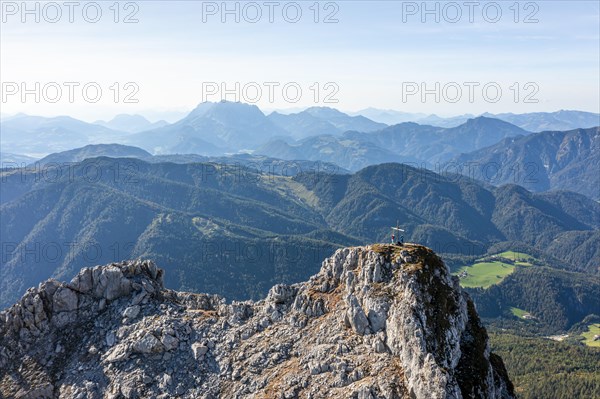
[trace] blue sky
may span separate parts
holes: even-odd
[[[55,24],[45,20],[55,18],[54,8],[39,2],[40,22],[36,24],[33,13],[21,22],[21,2],[3,2],[0,44],[0,71],[4,89],[23,83],[30,89],[37,82],[53,96],[49,82],[57,82],[64,91],[55,104],[42,95],[39,104],[31,94],[23,100],[18,93],[3,97],[2,114],[21,112],[45,115],[67,114],[87,120],[106,119],[117,113],[142,113],[152,118],[171,115],[191,109],[203,99],[216,100],[223,98],[221,91],[211,96],[206,95],[206,86],[224,84],[232,90],[239,83],[238,99],[255,101],[263,109],[289,108],[326,105],[349,111],[372,107],[449,115],[466,113],[554,111],[560,109],[577,109],[598,112],[600,107],[600,14],[598,1],[476,2],[471,23],[465,2],[427,2],[428,9],[438,7],[440,20],[436,23],[434,14],[422,15],[422,2],[363,1],[307,2],[276,2],[273,24],[268,21],[268,7],[261,0],[246,8],[246,21],[243,12],[244,2],[238,2],[240,23],[230,14],[221,22],[222,2],[183,1],[179,2],[153,1],[120,2],[118,23],[114,23],[113,1],[97,2],[103,14],[97,23],[86,22],[80,9],[90,2],[82,2],[74,11],[74,23],[68,21],[68,9],[61,7],[62,16]],[[97,103],[86,102],[79,88],[75,89],[73,103],[69,102],[65,82],[75,82],[82,86],[92,81],[103,90]],[[296,3],[303,12],[297,23],[284,20],[282,9],[287,6],[289,20],[295,17]],[[123,23],[123,18],[134,10],[137,23]],[[247,20],[254,17],[257,4],[263,15],[255,24]],[[336,23],[323,23],[324,16],[333,12]],[[273,82],[274,92],[270,102],[266,82]],[[123,96],[129,93],[137,103],[124,103]],[[473,82],[473,101],[469,101],[469,86],[464,82]],[[282,90],[284,84],[294,92],[286,98]],[[88,17],[93,20],[95,7],[88,6]],[[315,8],[319,8],[318,23],[314,22]],[[527,15],[539,22],[524,23]],[[431,94],[421,97],[423,88],[431,90]],[[324,101],[327,94],[338,103]],[[116,81],[120,96],[115,102]],[[235,8],[237,2],[228,2],[228,7]],[[302,95],[293,96],[299,86]],[[202,13],[217,9],[215,15]],[[259,97],[255,84],[263,91]]]

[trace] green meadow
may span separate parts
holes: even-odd
[[[594,341],[594,339],[593,339],[595,335],[600,335],[600,323],[595,323],[597,324],[592,324],[588,326],[588,331],[585,332],[580,335],[583,337],[583,343],[588,346],[593,347],[600,347],[600,340]]]
[[[479,259],[474,264],[462,267],[454,274],[460,276],[466,272],[466,276],[460,277],[460,282],[462,286],[471,288],[480,287],[486,288],[494,284],[500,283],[504,278],[512,273],[516,266],[520,266],[527,267],[532,266],[533,257],[525,253],[510,251],[506,251],[501,253]]]
[[[522,309],[511,307],[511,313],[515,316],[522,319],[524,316],[524,315],[528,313],[528,312]]]

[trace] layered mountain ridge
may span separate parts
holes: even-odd
[[[541,191],[560,189],[578,192],[596,200],[600,198],[600,174],[597,173],[600,168],[600,127],[585,129],[579,129],[568,131],[550,131],[506,138],[493,145],[456,157],[452,163],[460,165],[472,165],[472,173],[477,179],[486,176],[486,180],[496,184],[517,183],[533,191]]]
[[[597,273],[597,264],[592,257],[599,246],[594,238],[600,222],[600,204],[581,195],[564,192],[536,194],[512,185],[489,189],[465,178],[446,177],[398,164],[372,166],[352,175],[336,175],[307,172],[289,178],[226,165],[149,163],[133,159],[96,158],[72,166],[73,174],[62,173],[61,178],[39,179],[36,170],[13,170],[1,175],[3,182],[0,186],[0,234],[11,239],[4,242],[0,272],[0,305],[6,306],[18,299],[27,288],[49,278],[71,279],[81,267],[139,257],[153,259],[168,271],[166,283],[169,288],[189,291],[218,293],[233,299],[256,299],[263,296],[273,284],[301,282],[318,271],[321,260],[339,247],[387,240],[391,227],[401,220],[407,241],[423,243],[441,253],[482,255],[493,242],[518,241],[545,251],[549,245],[555,250],[550,254],[570,262],[563,267],[583,272]],[[95,174],[82,174],[90,169]]]
[[[323,262],[321,270],[306,282],[290,285],[275,285],[264,300],[227,303],[219,296],[171,291],[164,288],[162,271],[149,261],[131,261],[84,269],[68,284],[49,280],[29,290],[19,302],[0,314],[0,394],[5,397],[26,398],[115,398],[156,397],[209,398],[226,397],[249,398],[269,397],[284,398],[515,398],[514,393],[501,359],[490,352],[487,335],[470,300],[442,262],[430,249],[412,243],[403,246],[377,245],[341,249]]]
[[[484,117],[469,119],[462,125],[451,128],[444,128],[407,122],[368,132],[364,130],[346,131],[338,135],[326,134],[311,136],[290,144],[282,139],[274,139],[257,148],[256,152],[278,158],[287,159],[304,159],[334,162],[342,167],[355,171],[369,165],[390,162],[428,163],[432,166],[438,163],[447,161],[455,156],[492,145],[505,138],[528,134],[530,133],[505,121]]]

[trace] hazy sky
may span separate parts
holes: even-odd
[[[2,1],[0,76],[2,83],[2,114],[21,112],[44,115],[71,115],[85,120],[106,119],[118,113],[142,113],[154,119],[174,111],[188,111],[204,99],[221,100],[223,83],[232,91],[226,99],[254,102],[263,109],[329,105],[346,111],[372,107],[448,115],[467,113],[552,111],[560,109],[577,109],[598,112],[600,107],[600,14],[598,1],[476,2],[427,2],[431,14],[424,13],[422,2],[362,1],[316,2],[227,2],[231,14],[223,14],[223,2],[178,1],[120,2],[116,8],[113,1],[77,2],[72,10],[63,3],[27,2],[31,14],[25,14],[21,2]],[[22,88],[33,91],[22,99]],[[124,102],[127,95],[138,103]],[[123,23],[128,16],[137,23]],[[423,99],[422,89],[430,90]],[[208,88],[218,92],[209,96]],[[68,98],[71,86],[73,102]]]

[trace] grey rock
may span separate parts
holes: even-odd
[[[98,282],[95,285],[94,292],[97,296],[102,297],[110,301],[129,294],[131,290],[131,284],[128,279],[124,278],[122,270],[119,267],[111,266],[98,273],[98,275],[93,278]]]
[[[134,342],[133,347],[133,351],[146,354],[163,352],[165,348],[161,342],[150,332],[145,332],[141,338]]]
[[[136,306],[131,306],[125,309],[122,314],[123,316],[129,319],[134,319],[139,315],[140,311],[140,306],[138,305],[134,305]]]
[[[351,294],[346,300],[349,306],[347,313],[347,318],[351,327],[357,334],[362,335],[370,333],[369,326],[369,322],[360,304],[355,296]]]
[[[369,324],[371,331],[375,333],[384,330],[387,319],[387,312],[389,308],[389,304],[384,300],[380,298],[375,298],[369,297],[365,299],[365,306],[368,310],[367,311],[367,316]]]
[[[267,296],[268,300],[273,302],[277,304],[283,304],[291,301],[296,293],[296,288],[287,285],[279,284],[272,287]]]
[[[179,346],[179,340],[175,337],[171,335],[167,334],[168,335],[164,335],[161,339],[161,342],[164,347],[168,351],[175,349]]]
[[[133,306],[140,304],[146,297],[146,292],[143,291],[139,293],[132,299],[131,304]],[[140,286],[141,288],[141,285]]]
[[[321,270],[306,283],[273,286],[265,300],[227,303],[224,298],[212,295],[173,292],[164,288],[162,271],[149,261],[130,261],[82,270],[68,285],[50,280],[28,291],[18,303],[0,313],[0,397],[105,398],[259,398],[320,398],[333,397],[363,399],[462,399],[462,387],[466,384],[478,397],[493,399],[514,399],[513,389],[501,364],[491,362],[487,336],[469,299],[440,260],[430,255],[427,263],[418,258],[425,248],[406,243],[399,261],[388,258],[369,247],[342,248],[324,261]],[[443,293],[446,305],[443,319],[435,296]],[[419,266],[405,270],[402,263],[415,260]],[[475,364],[466,363],[471,358],[482,359]],[[79,341],[61,344],[66,337]],[[143,305],[144,317],[139,316]]]
[[[115,344],[116,340],[115,332],[111,331],[106,334],[105,341],[107,346],[111,347]]]
[[[131,353],[129,346],[125,344],[121,344],[114,347],[107,352],[104,360],[109,363],[120,362],[128,359]]]
[[[201,359],[208,351],[209,349],[206,345],[199,343],[193,343],[191,347],[193,354],[194,358],[197,360]]]
[[[93,288],[93,274],[92,269],[87,268],[83,270],[71,281],[70,286],[75,290],[82,293],[90,293]]]
[[[77,293],[69,288],[65,287],[61,287],[56,290],[53,296],[53,312],[67,312],[76,311],[78,303],[78,298]]]

